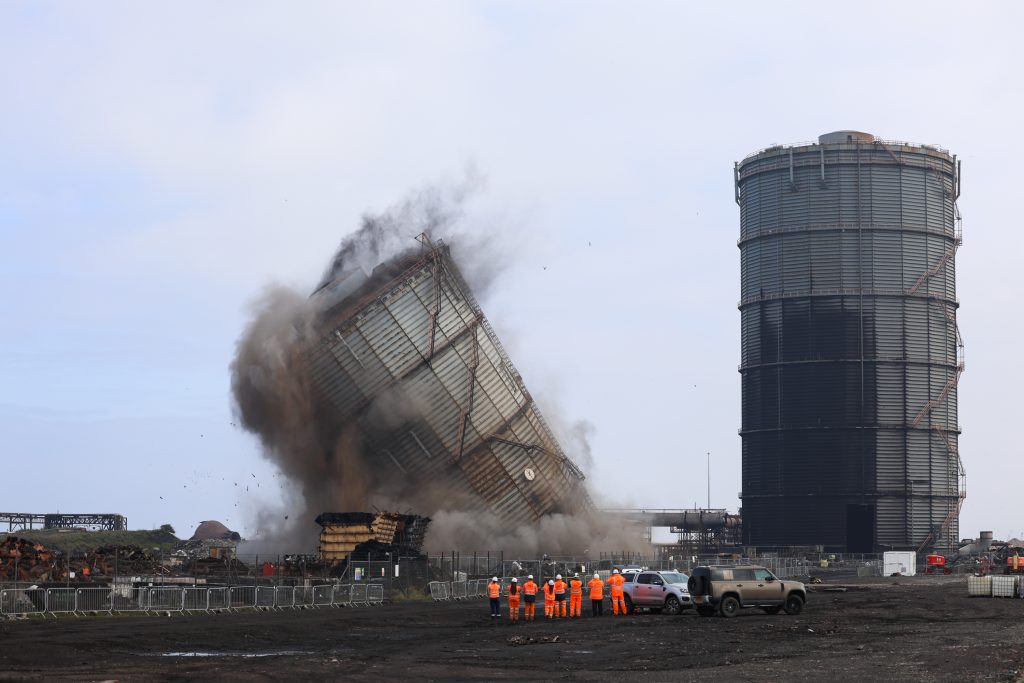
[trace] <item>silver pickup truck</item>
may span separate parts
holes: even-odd
[[[641,608],[646,608],[656,612],[663,612],[667,614],[679,614],[682,610],[693,606],[687,586],[688,576],[682,572],[645,570],[637,572],[623,572],[625,581],[623,585],[624,597],[628,611],[632,613]]]

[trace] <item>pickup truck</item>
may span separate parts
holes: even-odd
[[[624,597],[627,609],[631,614],[641,608],[647,608],[654,612],[663,612],[667,614],[679,614],[682,610],[693,606],[687,587],[688,577],[685,573],[670,571],[654,571],[649,570],[637,572],[622,572],[625,581],[623,585]]]

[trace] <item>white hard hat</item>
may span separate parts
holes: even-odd
[[[578,578],[579,577],[579,573],[577,572],[575,573],[574,574],[574,578]]]
[[[599,579],[600,577],[598,572],[595,572],[593,576],[594,576],[595,579]]]
[[[517,578],[513,577],[511,580],[512,583],[517,583]]]
[[[495,576],[491,578],[493,582],[497,582],[498,581],[498,577]]]
[[[613,569],[613,574],[618,574],[619,572],[619,570],[617,569]]]
[[[561,580],[562,578],[563,577],[559,574],[557,574],[555,578],[557,580]]]
[[[548,583],[548,585],[554,585],[554,580],[549,580]]]
[[[531,580],[535,577],[532,574],[531,573],[527,578]]]

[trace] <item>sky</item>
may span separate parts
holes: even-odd
[[[963,160],[963,243],[956,262],[967,366],[960,383],[961,455],[968,474],[960,535],[1024,536],[1016,492],[1024,470],[1016,425],[1024,370],[1018,362],[1021,232],[1014,207],[1024,171],[1012,161],[1023,150],[1020,32],[1024,9],[1016,3],[861,3],[855,8],[825,3],[527,2],[8,2],[0,3],[0,451],[3,475],[0,509],[23,512],[118,512],[136,529],[168,523],[187,536],[202,519],[218,519],[252,538],[255,510],[295,503],[253,437],[234,426],[228,368],[254,299],[272,282],[311,291],[340,240],[358,227],[361,214],[382,211],[413,191],[480,178],[463,227],[501,245],[500,275],[480,297],[486,314],[546,415],[561,430],[583,421],[591,424],[591,486],[604,500],[635,507],[740,506],[739,212],[733,197],[733,163],[755,150],[847,128],[946,148]]]

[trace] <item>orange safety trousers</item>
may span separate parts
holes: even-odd
[[[625,615],[628,613],[624,599],[624,593],[621,591],[613,591],[611,597],[613,612],[615,615],[619,614],[621,609],[621,614]]]
[[[530,621],[534,620],[535,612],[535,602],[526,602],[524,606],[524,619]]]
[[[514,597],[510,595],[508,598],[508,603],[510,618],[512,620],[518,620],[519,616],[520,598],[517,596]],[[532,605],[528,604],[528,608]]]
[[[570,594],[570,604],[569,608],[570,616],[577,617],[581,616],[582,594]]]

